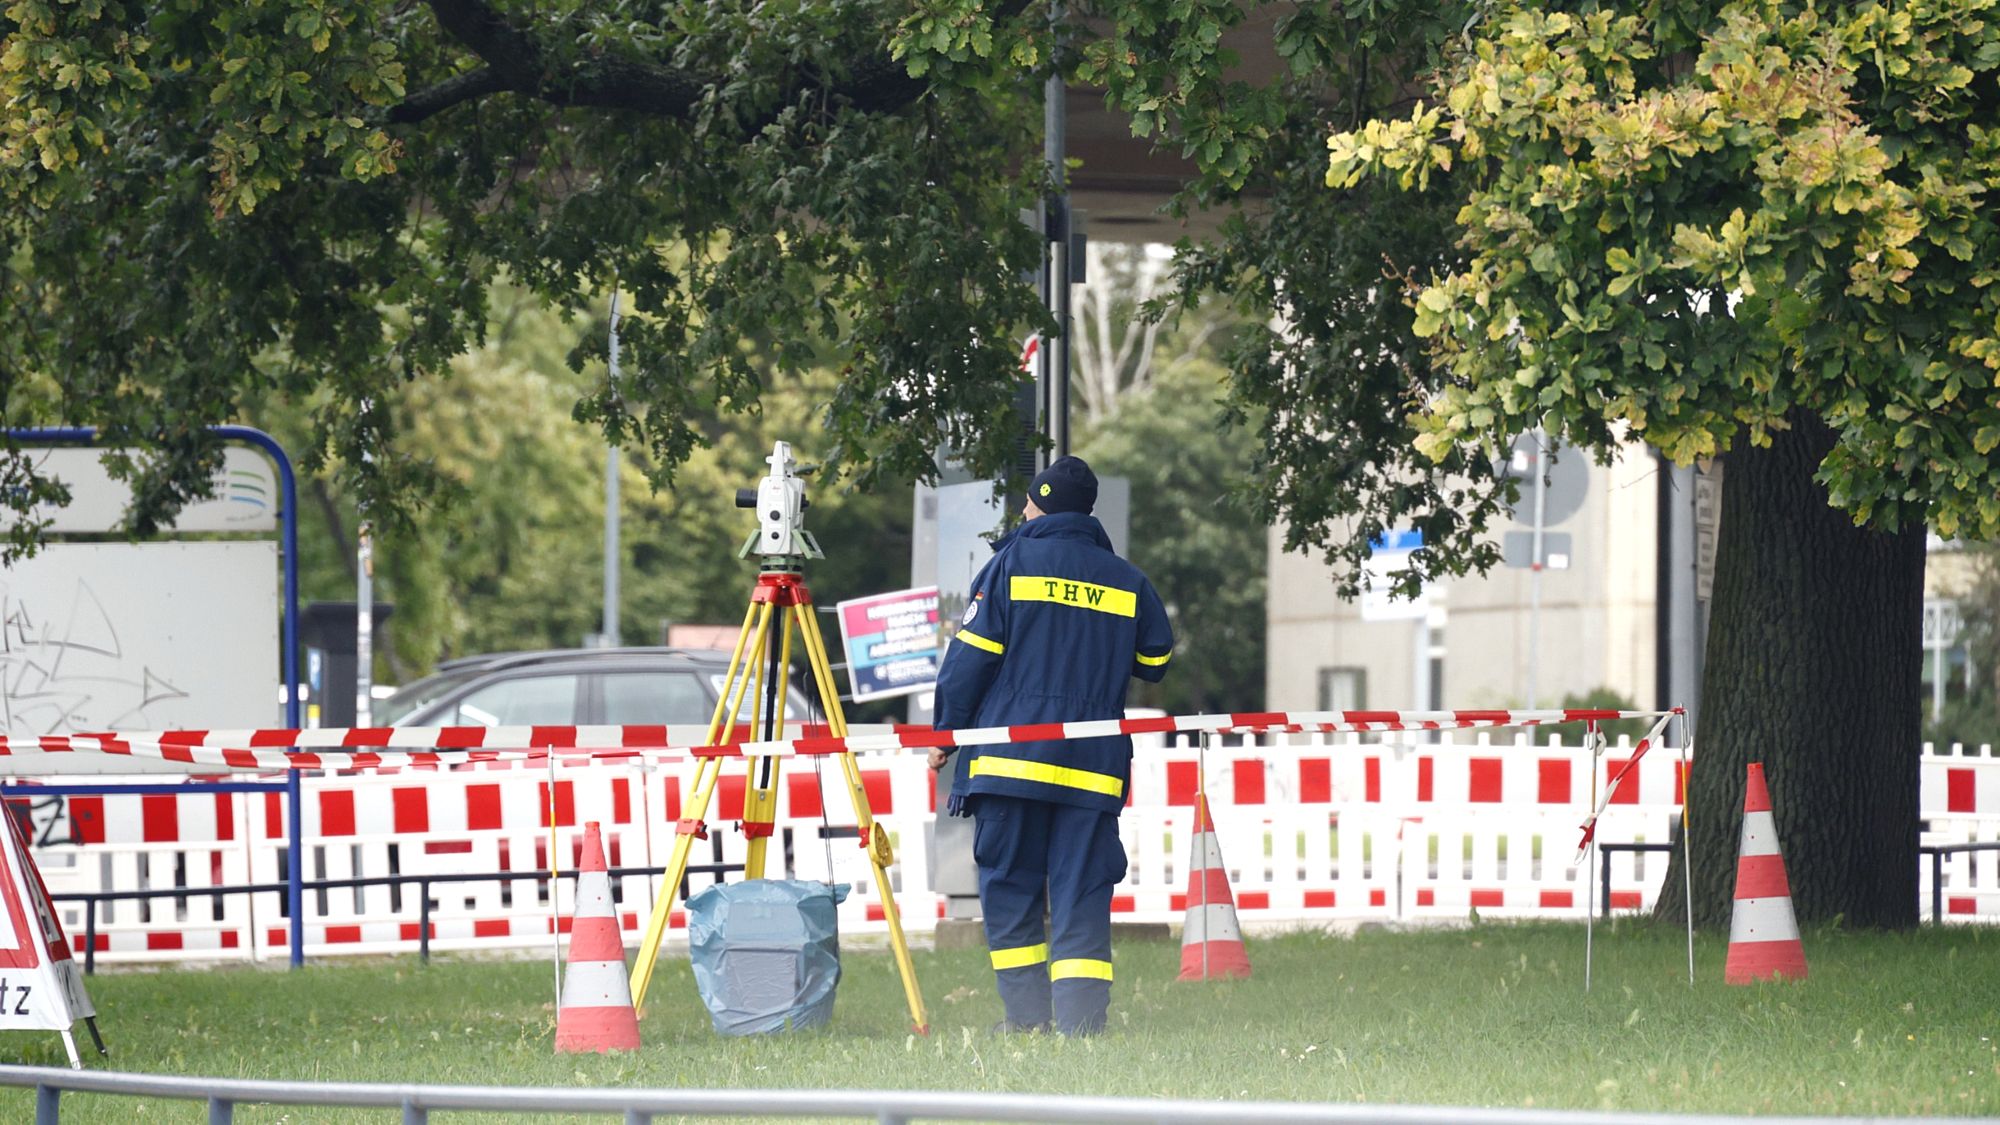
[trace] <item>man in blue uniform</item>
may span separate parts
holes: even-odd
[[[977,577],[962,622],[940,670],[933,718],[939,730],[1121,718],[1130,676],[1156,682],[1163,677],[1175,642],[1163,603],[1141,571],[1118,556],[1092,511],[1099,486],[1083,460],[1064,456],[1032,481],[1023,523],[995,544],[995,554]],[[948,812],[975,816],[974,849],[991,960],[1011,1031],[1053,1028],[1067,1035],[1091,1035],[1104,1027],[1112,978],[1110,908],[1113,887],[1127,871],[1116,820],[1129,794],[1132,747],[1128,736],[970,746],[953,785]],[[931,767],[943,768],[952,751],[932,750]],[[1045,908],[1054,933],[1044,933]]]

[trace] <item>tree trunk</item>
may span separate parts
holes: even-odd
[[[1926,533],[1920,526],[1892,534],[1856,528],[1846,514],[1832,508],[1813,474],[1835,439],[1819,418],[1793,411],[1790,430],[1775,435],[1770,449],[1741,447],[1727,456],[1710,628],[1688,806],[1694,847],[1693,918],[1700,927],[1727,927],[1731,918],[1747,763],[1763,762],[1797,918],[1803,923],[1842,921],[1849,925],[1904,929],[1917,923],[1921,628]],[[1662,918],[1684,918],[1683,876],[1677,851],[1657,911]]]

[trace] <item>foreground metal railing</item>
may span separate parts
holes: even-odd
[[[1873,1119],[1821,1117],[1736,1118],[1677,1114],[1315,1103],[1209,1102],[1100,1097],[915,1091],[586,1089],[254,1081],[0,1066],[0,1084],[36,1090],[36,1125],[59,1125],[62,1094],[72,1092],[199,1101],[208,1104],[210,1125],[229,1125],[238,1103],[400,1109],[404,1125],[427,1125],[432,1110],[622,1115],[627,1125],[649,1125],[655,1115],[873,1118],[884,1125],[903,1125],[920,1120],[1110,1123],[1286,1125],[1312,1123],[1372,1125],[1750,1125],[1836,1125]]]

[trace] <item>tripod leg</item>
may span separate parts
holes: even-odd
[[[743,829],[746,839],[745,878],[752,879],[764,878],[769,836],[773,829],[777,804],[776,794],[782,759],[775,755],[752,759],[749,764],[750,780],[746,790],[743,814]],[[789,618],[775,615],[770,625],[778,634],[779,644],[771,645],[769,636],[765,637],[768,667],[760,667],[758,704],[753,712],[753,726],[762,720],[761,737],[768,740],[783,737],[788,668],[791,655],[791,632]]]
[[[630,987],[635,1009],[642,1004],[674,906],[679,899],[681,882],[685,877],[693,842],[698,838],[693,832],[682,831],[676,824],[677,833],[665,875],[633,968]],[[687,808],[688,820],[699,824],[704,818],[723,764],[720,758],[705,758],[698,764],[694,793]]]
[[[920,1034],[929,1034],[927,1013],[919,988],[888,871],[895,858],[886,831],[874,822],[861,772],[851,752],[837,754],[850,791],[857,821],[891,937],[892,949],[915,1028]],[[830,663],[815,617],[809,605],[794,607],[809,660],[826,709],[833,737],[845,737],[846,725]]]
[[[96,1024],[94,1016],[85,1017],[86,1027],[100,1056],[108,1056],[108,1049]]]
[[[630,985],[635,1009],[642,1004],[687,868],[692,843],[696,837],[675,824],[676,836],[667,869],[634,964]],[[742,674],[746,647],[750,647],[753,662],[762,649],[760,621],[768,619],[769,607],[753,601],[747,609],[708,731],[708,742],[717,743],[740,709],[742,698]],[[698,825],[704,819],[722,766],[719,758],[702,758],[697,763],[694,786],[684,820]],[[754,633],[759,637],[756,647],[749,646]]]

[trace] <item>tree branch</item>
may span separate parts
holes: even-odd
[[[504,78],[492,67],[483,67],[464,73],[411,95],[403,102],[391,108],[386,119],[392,124],[406,124],[419,122],[462,102],[474,100],[509,88]]]
[[[657,117],[690,118],[704,92],[721,78],[629,58],[599,56],[556,67],[532,35],[510,24],[487,0],[426,0],[440,26],[486,64],[411,95],[388,112],[391,123],[416,123],[461,103],[508,90],[561,107],[585,107],[628,110]],[[865,112],[893,112],[913,102],[929,87],[927,81],[910,77],[907,66],[882,49],[859,58],[840,81],[820,72],[806,73],[779,94],[774,106],[787,106],[814,92]],[[992,10],[995,22],[1010,19],[1027,9],[1029,0],[1004,0]],[[747,124],[746,135],[753,135],[775,118],[776,109]]]

